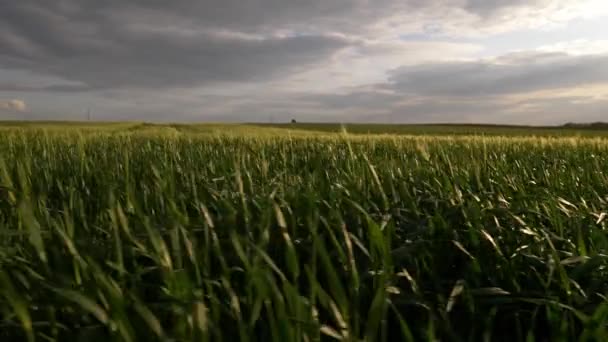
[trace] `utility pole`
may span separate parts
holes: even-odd
[[[87,121],[91,121],[91,110],[89,107],[87,110]]]

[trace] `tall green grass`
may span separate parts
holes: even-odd
[[[449,340],[605,340],[608,336],[608,255],[607,222],[608,198],[608,142],[600,139],[555,138],[395,137],[209,135],[199,136],[176,133],[49,133],[13,129],[0,137],[0,336],[6,340],[174,340],[178,341]]]

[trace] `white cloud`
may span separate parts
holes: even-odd
[[[24,101],[16,99],[13,99],[9,100],[0,100],[0,108],[1,110],[5,110],[17,112],[25,112],[27,107]]]
[[[544,45],[537,48],[538,51],[547,52],[563,52],[567,53],[571,55],[581,55],[604,54],[608,53],[608,40],[595,40],[579,39],[577,40],[554,43],[555,44]]]
[[[404,1],[393,10],[392,14],[385,16],[372,23],[369,27],[376,36],[391,36],[397,32],[401,34],[422,33],[433,36],[479,38],[507,32],[532,29],[537,30],[547,30],[563,26],[576,19],[592,19],[608,16],[608,2],[604,0],[429,0],[424,2]],[[608,29],[608,25],[603,27],[597,29]]]
[[[287,77],[268,84],[274,91],[283,91],[287,89],[296,92],[323,92],[340,91],[344,89],[354,88],[372,83],[385,81],[388,71],[402,66],[417,65],[423,63],[474,59],[483,48],[475,44],[438,41],[406,41],[395,39],[391,40],[366,40],[350,47],[343,49],[324,62],[315,64],[307,70]]]

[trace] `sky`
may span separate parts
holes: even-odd
[[[85,120],[89,111],[95,121],[206,122],[284,122],[293,119],[303,122],[452,123],[479,123],[549,125],[576,122],[608,121],[608,0],[145,0],[0,0],[0,120]]]

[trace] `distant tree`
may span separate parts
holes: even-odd
[[[296,119],[292,119],[291,122],[292,124],[296,124],[297,123]]]

